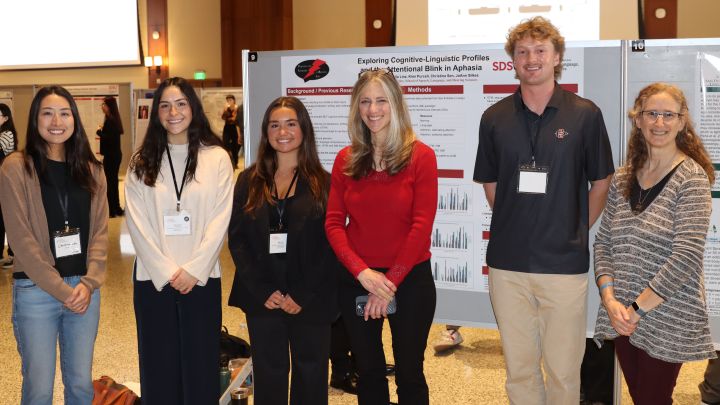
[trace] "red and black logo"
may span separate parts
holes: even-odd
[[[300,78],[307,82],[311,80],[316,80],[320,79],[324,77],[328,74],[330,69],[326,62],[320,59],[313,60],[307,60],[300,63],[296,65],[295,70],[295,74]]]

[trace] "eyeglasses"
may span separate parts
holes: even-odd
[[[662,117],[664,123],[671,123],[675,121],[678,117],[683,116],[683,114],[674,112],[662,112],[651,110],[641,111],[642,116],[644,117],[645,121],[649,123],[653,123],[657,122],[658,118]]]

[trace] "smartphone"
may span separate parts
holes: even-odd
[[[364,316],[364,310],[368,300],[368,295],[362,295],[356,297],[356,308],[355,306],[357,316]],[[393,298],[388,305],[387,310],[388,315],[396,313],[397,309],[397,303],[394,297]]]

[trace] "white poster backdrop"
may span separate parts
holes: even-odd
[[[319,55],[313,59],[303,56],[282,56],[282,87],[284,95],[299,97],[308,109],[315,128],[319,155],[325,168],[329,171],[339,150],[348,144],[347,121],[351,90],[359,74],[367,70],[387,68],[391,70],[402,86],[415,131],[420,139],[434,149],[438,160],[439,178],[438,208],[431,241],[433,275],[438,288],[457,290],[488,292],[488,267],[485,261],[491,213],[481,186],[472,182],[480,119],[485,109],[514,92],[518,85],[509,57],[502,49],[489,49],[470,53],[460,51],[397,53],[351,55]],[[583,49],[573,48],[566,50],[561,85],[579,94],[583,95]],[[313,71],[328,72],[314,79]]]
[[[207,89],[202,89],[200,96],[204,111],[210,123],[211,129],[221,139],[225,122],[222,118],[222,114],[227,105],[226,98],[229,95],[234,95],[237,106],[242,106],[243,100],[243,92],[242,88],[211,88]],[[238,120],[242,120],[242,117],[238,117]]]
[[[700,89],[695,98],[696,111],[700,114],[695,113],[696,129],[701,136],[715,168],[717,176],[720,172],[720,53],[701,53],[697,59]],[[706,297],[709,315],[713,317],[720,317],[720,200],[720,180],[717,179],[712,189],[713,203],[713,209],[707,236],[704,259]],[[713,340],[717,341],[719,337],[715,336]],[[716,344],[716,349],[720,349],[720,345]]]
[[[77,104],[82,123],[92,150],[99,159],[103,159],[99,152],[99,142],[100,138],[96,135],[96,131],[101,128],[104,122],[104,114],[101,108],[104,97],[109,96],[115,97],[120,105],[119,94],[119,85],[115,84],[107,84],[103,85],[92,85],[64,86],[71,94]]]

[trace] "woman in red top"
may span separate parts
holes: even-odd
[[[363,73],[353,88],[349,118],[349,134],[352,144],[340,151],[334,163],[326,219],[327,236],[337,256],[348,271],[341,276],[340,295],[341,312],[351,337],[351,344],[359,372],[358,404],[389,404],[389,393],[385,371],[385,359],[381,337],[384,318],[388,317],[392,333],[399,404],[423,405],[429,403],[429,394],[423,371],[424,352],[435,309],[436,295],[430,264],[430,237],[437,206],[437,162],[433,150],[416,139],[400,86],[390,71],[383,69]],[[356,299],[360,296],[368,296],[363,316],[356,315]],[[388,307],[394,299],[398,310],[393,314],[388,314]]]

